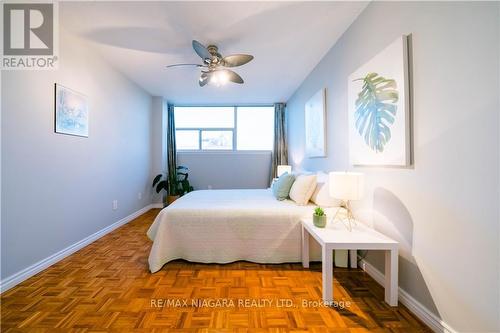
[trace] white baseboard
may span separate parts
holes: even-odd
[[[36,274],[61,260],[114,230],[138,217],[153,208],[156,208],[155,204],[151,204],[139,210],[110,225],[83,239],[48,257],[4,279],[0,281],[0,294],[8,290]]]
[[[103,229],[60,251],[10,276],[0,281],[0,293],[3,293],[41,271],[47,268],[91,243],[123,225],[131,221],[153,208],[163,208],[163,203],[153,203],[139,210]],[[398,288],[399,301],[435,332],[442,333],[458,333],[452,328],[400,287]],[[384,274],[377,269],[372,265],[363,259],[360,263],[360,267],[378,283],[383,285],[385,280]]]
[[[164,204],[162,203],[154,203],[150,205],[152,209],[153,208],[160,208],[160,209],[164,208]]]
[[[410,295],[410,294],[400,287],[398,289],[398,300],[404,305],[423,322],[435,332],[440,333],[459,333],[451,327],[432,312]],[[365,260],[362,259],[359,266],[378,283],[383,286],[385,281],[385,275]]]

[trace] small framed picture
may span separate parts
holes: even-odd
[[[326,112],[325,104],[326,96],[326,89],[323,88],[314,94],[305,104],[305,141],[306,155],[311,158],[316,157],[326,157],[326,122],[325,124]]]
[[[88,125],[88,100],[87,96],[56,83],[55,86],[55,133],[85,137],[88,137],[89,130]]]

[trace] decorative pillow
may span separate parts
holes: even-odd
[[[319,170],[317,173],[317,185],[315,190],[310,200],[317,205],[323,207],[338,207],[340,204],[340,200],[335,199],[330,196],[329,191],[329,175]]]
[[[289,195],[290,190],[295,179],[295,176],[286,172],[286,173],[282,174],[272,185],[272,190],[273,194],[277,199],[281,201],[287,199]]]
[[[317,173],[315,173],[310,171],[304,170],[295,170],[291,173],[295,176],[296,179],[298,176],[305,175],[313,175]]]
[[[310,175],[299,175],[295,180],[290,190],[289,196],[293,200],[299,205],[306,205],[309,201],[316,187],[316,182],[317,176],[314,174]]]

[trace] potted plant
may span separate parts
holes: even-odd
[[[193,191],[193,187],[190,184],[188,178],[188,168],[184,166],[178,166],[173,174],[169,178],[169,175],[159,174],[154,178],[152,186],[157,191],[155,192],[159,193],[163,190],[167,193],[166,200],[166,204],[169,205],[176,200],[181,196],[188,192]]]
[[[193,188],[190,184],[188,178],[189,174],[188,173],[189,169],[187,167],[183,166],[178,166],[176,169],[176,191],[180,197],[186,193],[190,192],[194,190]]]
[[[323,228],[326,226],[327,218],[324,211],[321,207],[316,207],[313,214],[313,223],[316,227]]]

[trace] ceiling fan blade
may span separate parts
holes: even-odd
[[[209,81],[209,75],[207,73],[203,72],[202,73],[199,79],[199,83],[200,87],[202,87],[206,85]]]
[[[243,84],[244,82],[240,75],[233,71],[228,69],[224,69],[220,71],[224,71],[227,75],[229,81],[240,84]]]
[[[243,65],[249,62],[254,58],[252,55],[242,54],[236,54],[234,55],[230,55],[223,58],[223,65],[226,67],[235,67]]]
[[[192,41],[192,46],[195,51],[203,60],[207,59],[211,59],[212,56],[211,55],[208,51],[206,47],[199,42],[195,40]]]
[[[206,66],[198,64],[189,64],[185,63],[187,64],[179,64],[167,65],[166,68],[178,67],[185,66],[195,66],[199,68],[203,67],[207,67]]]

